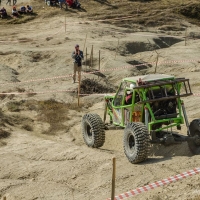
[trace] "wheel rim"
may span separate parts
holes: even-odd
[[[130,133],[127,139],[128,139],[128,150],[130,153],[134,153],[135,147],[135,140],[134,136]]]
[[[196,146],[200,146],[200,135],[199,131],[196,131],[195,134],[196,138],[195,138],[194,142]]]
[[[92,141],[92,130],[90,125],[88,123],[86,126],[86,136],[88,139],[88,140]]]

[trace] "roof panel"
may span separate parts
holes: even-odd
[[[123,80],[126,81],[135,82],[135,83],[140,79],[145,82],[145,81],[147,82],[155,80],[161,80],[170,79],[174,79],[174,76],[163,74],[148,74],[150,75],[137,76],[124,78]]]

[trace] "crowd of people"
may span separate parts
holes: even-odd
[[[62,10],[64,4],[66,7],[75,8],[73,9],[77,8],[77,9],[81,7],[81,5],[79,1],[77,0],[45,0],[45,3],[49,6],[54,6],[59,5]]]
[[[17,10],[16,6],[13,6],[11,13],[11,17],[17,18],[17,16],[18,18],[20,14],[29,14],[33,13],[33,10],[31,6],[27,5],[28,6],[21,6],[19,10]],[[2,18],[6,18],[8,15],[6,10],[4,7],[0,9],[0,17]]]
[[[7,16],[7,12],[5,8],[3,7],[4,8],[0,9],[0,17],[2,18],[6,18]]]
[[[69,7],[74,8],[80,8],[81,6],[80,2],[77,0],[66,0],[66,4],[67,3]]]
[[[49,6],[54,6],[59,5],[61,9],[62,9],[64,5],[71,8],[75,9],[77,8],[78,10],[81,6],[80,2],[77,0],[45,0],[45,3]],[[28,5],[26,6],[21,6],[18,10],[16,6],[17,0],[13,0],[13,7],[11,13],[11,17],[16,18],[20,16],[18,15],[24,14],[33,13],[33,11],[32,7]],[[6,10],[5,7],[2,7],[0,10],[0,17],[3,18],[7,18],[8,15]],[[8,3],[11,7],[11,0],[7,0],[6,6]],[[0,4],[1,2],[1,0],[0,0]]]

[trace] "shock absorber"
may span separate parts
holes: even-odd
[[[147,107],[145,106],[144,110],[145,108],[145,124],[148,130],[149,117],[149,112]]]

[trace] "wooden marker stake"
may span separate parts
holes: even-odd
[[[87,46],[86,49],[86,58],[85,62],[86,68],[86,73],[87,71]]]
[[[115,157],[111,160],[113,161],[113,165],[112,180],[112,187],[111,200],[114,200],[115,198],[115,185],[116,171],[116,158]]]
[[[100,70],[100,49],[99,51],[99,72]]]
[[[65,15],[65,34],[66,32],[66,13]]]
[[[80,81],[81,77],[80,73],[81,73],[80,71],[78,74],[78,106],[80,106],[80,85],[81,79]]]
[[[159,55],[157,51],[155,49],[155,51],[157,55],[156,60],[156,64],[154,73],[155,75],[157,71],[157,67]]]
[[[118,37],[118,41],[116,49],[115,58],[116,59],[117,52],[118,52],[119,43],[119,39]]]
[[[187,34],[187,27],[185,30],[185,46],[186,46]]]
[[[90,58],[90,68],[92,68],[93,64],[93,44],[92,46]]]

